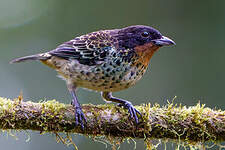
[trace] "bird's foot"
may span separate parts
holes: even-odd
[[[76,126],[80,125],[82,129],[83,131],[85,126],[85,125],[87,122],[86,118],[83,112],[81,107],[75,107],[75,126]]]
[[[123,102],[125,103],[121,103],[117,105],[121,107],[122,106],[127,109],[128,109],[129,115],[130,113],[130,118],[133,119],[135,119],[136,124],[138,124],[139,123],[137,114],[140,114],[138,115],[142,116],[140,112],[135,108],[131,102],[127,101]]]

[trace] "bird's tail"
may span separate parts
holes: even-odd
[[[14,59],[11,61],[10,62],[11,64],[14,63],[24,62],[28,60],[46,60],[52,57],[51,56],[51,55],[47,53],[41,53],[43,54],[39,54],[27,56]]]

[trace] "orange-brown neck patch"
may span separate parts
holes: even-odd
[[[156,51],[160,48],[159,47],[152,44],[152,43],[148,43],[141,46],[138,46],[134,48],[136,52],[139,56],[140,57],[139,60],[141,63],[147,67],[151,58],[155,51]]]

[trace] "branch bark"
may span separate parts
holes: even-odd
[[[135,107],[142,113],[142,117],[139,116],[140,120],[140,124],[135,124],[134,120],[130,120],[127,110],[113,105],[99,105],[97,106],[89,104],[82,106],[87,119],[87,124],[85,130],[81,130],[81,128],[75,126],[74,110],[71,105],[66,105],[53,100],[39,103],[30,102],[25,102],[20,99],[16,99],[12,100],[3,98],[0,97],[0,129],[30,130],[34,130],[44,132],[58,132],[79,133],[87,135],[95,135],[119,137],[124,138],[130,137],[135,138],[168,139],[181,140],[181,141],[194,143],[199,142],[218,142],[225,141],[225,111],[217,110],[213,110],[209,108],[205,108],[204,105],[197,104],[196,106],[189,107],[181,106],[177,106],[173,104],[168,104],[162,108],[158,105],[151,106],[148,104]]]

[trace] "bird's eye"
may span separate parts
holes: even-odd
[[[141,34],[143,37],[148,37],[149,36],[149,32],[146,32],[146,31]]]

